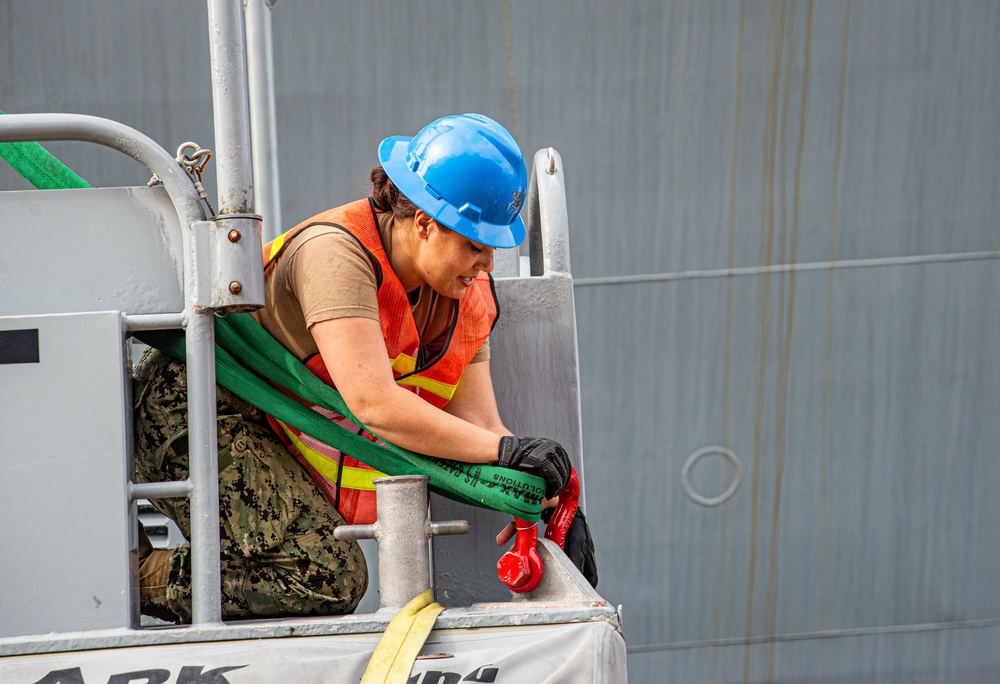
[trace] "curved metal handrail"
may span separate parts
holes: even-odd
[[[125,125],[108,119],[87,115],[52,113],[6,114],[0,117],[0,142],[53,141],[77,141],[90,142],[113,148],[140,162],[160,178],[179,216],[186,225],[206,219],[196,191],[190,180],[172,157],[152,139],[136,130]]]

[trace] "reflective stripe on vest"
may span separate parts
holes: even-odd
[[[445,400],[445,402],[450,401],[457,389],[457,384],[449,384],[419,375],[410,375],[416,368],[416,359],[405,354],[401,354],[391,361],[391,365],[397,378],[396,383],[407,387],[423,389]],[[409,377],[399,377],[406,375]]]
[[[274,259],[281,250],[289,233],[286,233],[279,236],[268,245],[265,245],[264,264],[267,265]]]
[[[303,223],[262,247],[266,278],[285,248],[299,232],[311,226],[325,225],[341,229],[353,236],[377,265],[378,303],[381,329],[396,383],[441,409],[452,399],[463,371],[488,337],[498,317],[498,310],[491,277],[483,272],[460,299],[443,349],[418,369],[420,341],[407,294],[393,271],[381,241],[373,202],[362,200],[323,213]],[[319,487],[350,524],[368,524],[375,521],[374,486],[370,480],[384,475],[329,446],[313,439],[269,416],[268,420],[291,453],[305,466]],[[317,354],[306,361],[306,366],[324,382],[334,386],[321,357]],[[357,426],[344,417],[314,406],[314,410],[357,431]]]
[[[385,475],[379,471],[368,468],[357,468],[339,464],[311,447],[301,438],[305,436],[297,432],[281,421],[277,421],[285,434],[298,451],[319,473],[332,482],[340,482],[342,487],[370,491],[375,491],[375,486],[373,480]]]

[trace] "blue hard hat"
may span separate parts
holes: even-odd
[[[485,116],[471,113],[444,117],[426,125],[415,137],[394,136],[384,139],[379,147],[379,158],[386,173],[400,191],[418,207],[441,224],[481,244],[501,248],[515,247],[523,241],[526,229],[519,215],[527,189],[527,171],[522,152],[511,134],[499,123]]]

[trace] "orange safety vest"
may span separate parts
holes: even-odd
[[[264,273],[267,278],[286,245],[301,231],[314,225],[326,225],[343,229],[360,243],[376,267],[377,298],[381,328],[389,360],[397,383],[439,408],[444,407],[453,396],[462,373],[490,334],[498,318],[498,306],[491,276],[484,272],[458,301],[444,347],[430,359],[421,358],[419,336],[409,300],[387,257],[378,228],[374,202],[370,199],[356,201],[315,216],[263,246]],[[376,512],[373,480],[384,475],[333,447],[317,440],[268,415],[271,425],[288,449],[307,470],[322,491],[350,524],[369,524],[375,522]],[[356,432],[376,443],[375,438],[349,419],[321,407],[309,405],[316,411],[345,428]],[[320,355],[316,354],[305,361],[305,366],[327,384],[335,387]]]

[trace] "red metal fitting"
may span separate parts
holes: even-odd
[[[580,484],[575,469],[572,468],[569,482],[559,496],[559,502],[555,508],[546,526],[545,538],[555,542],[561,549],[565,549],[565,543],[566,535],[579,507]]]
[[[543,565],[537,550],[537,544],[538,532],[537,523],[529,523],[520,519],[515,519],[516,535],[514,546],[500,558],[497,564],[497,569],[500,580],[516,593],[525,593],[531,591],[537,587],[543,577]]]
[[[498,560],[497,567],[499,579],[515,593],[524,593],[534,590],[541,581],[545,570],[537,550],[538,528],[536,523],[530,523],[516,518],[512,524],[516,533],[515,544]],[[559,494],[559,501],[546,527],[545,537],[557,543],[560,548],[564,548],[566,535],[579,506],[580,485],[575,469],[572,469],[568,486]],[[512,532],[509,526],[497,536],[497,542],[501,547],[509,540]]]

